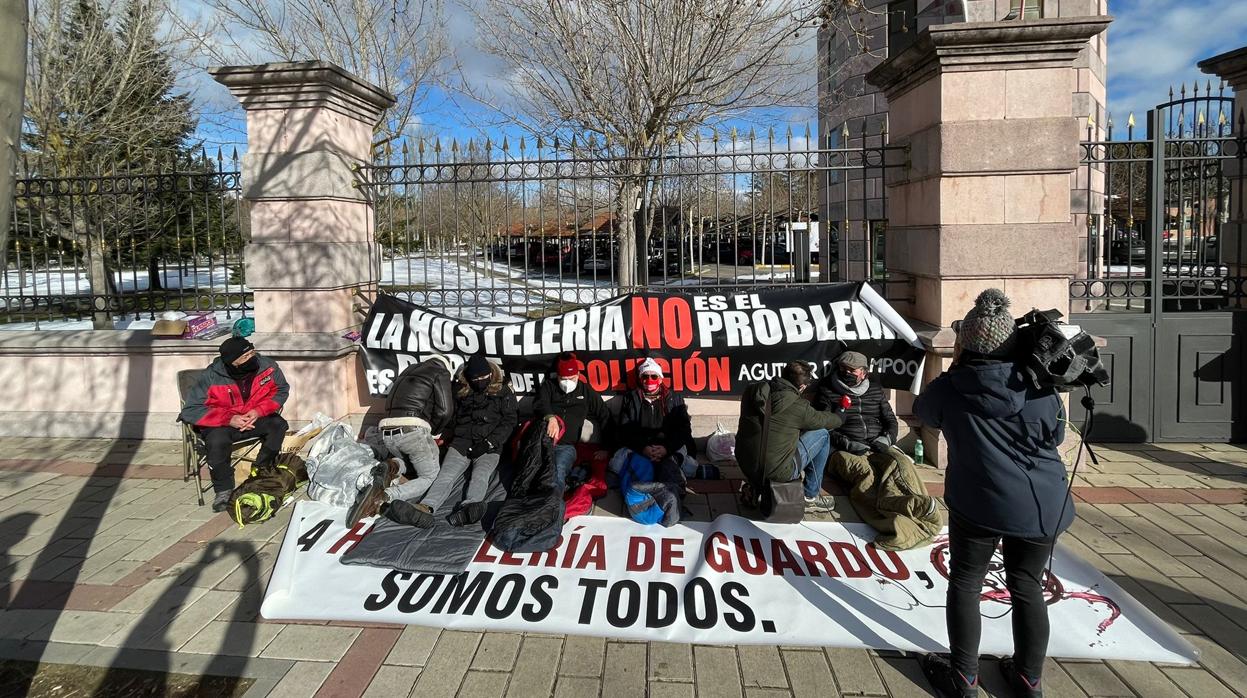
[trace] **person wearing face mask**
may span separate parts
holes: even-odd
[[[456,376],[454,423],[447,435],[448,446],[438,475],[432,486],[416,508],[428,516],[420,518],[425,527],[432,526],[432,516],[454,492],[464,474],[471,470],[462,504],[447,518],[452,525],[461,526],[480,521],[485,512],[485,499],[504,446],[517,424],[517,401],[506,381],[503,369],[480,355],[473,355]]]
[[[655,463],[669,456],[675,457],[687,478],[696,472],[695,449],[689,412],[682,398],[665,384],[662,368],[653,358],[647,358],[637,366],[637,388],[624,394],[615,426],[613,442],[617,449],[611,460],[611,469],[618,473],[632,453],[642,454]]]
[[[846,351],[837,358],[835,371],[820,381],[815,407],[827,408],[838,406],[843,409],[844,423],[829,433],[833,450],[828,467],[834,477],[848,483],[850,500],[859,516],[879,532],[874,545],[888,550],[905,550],[929,543],[941,530],[942,524],[935,501],[927,492],[911,460],[892,447],[896,440],[898,423],[892,408],[879,385],[868,377],[868,359],[860,352]]]
[[[864,458],[873,453],[886,453],[897,439],[898,423],[894,413],[880,386],[868,378],[868,361],[865,355],[854,351],[846,351],[837,358],[835,371],[820,380],[814,402],[815,408],[829,409],[839,406],[844,407],[844,423],[830,434],[833,452]]]
[[[234,485],[234,474],[230,466],[230,457],[234,442],[259,436],[264,440],[254,466],[263,467],[274,464],[288,429],[288,423],[279,413],[289,396],[290,388],[276,362],[259,354],[247,339],[232,336],[219,346],[219,356],[203,371],[187,397],[186,404],[179,415],[179,419],[194,426],[202,435],[207,449],[207,460],[215,493],[213,511],[225,511]]]
[[[593,424],[597,433],[610,423],[610,414],[601,396],[589,386],[582,376],[584,366],[574,353],[563,353],[557,359],[554,381],[547,378],[538,388],[534,402],[534,414],[538,424],[556,444],[554,452],[554,486],[563,489],[568,475],[575,464],[577,456],[575,444],[581,441],[584,425],[587,420]],[[607,458],[605,452],[599,452],[594,458]]]

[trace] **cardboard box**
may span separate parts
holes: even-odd
[[[254,459],[258,456],[261,444],[256,442],[235,455],[243,454],[244,459],[235,465],[235,488],[249,477]],[[322,430],[316,429],[303,435],[298,435],[294,432],[288,432],[285,436],[281,450],[282,454],[299,454]]]

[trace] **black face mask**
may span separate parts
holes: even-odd
[[[491,379],[488,375],[483,377],[469,379],[468,383],[472,390],[476,392],[484,392],[488,387]]]
[[[855,387],[860,383],[862,379],[858,377],[855,373],[851,372],[840,371],[838,374],[839,379],[848,387]]]
[[[258,357],[254,357],[240,365],[227,364],[226,369],[228,374],[235,379],[244,377],[248,375],[253,374],[258,371]]]

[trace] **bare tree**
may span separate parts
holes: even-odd
[[[614,208],[620,220],[619,279],[624,288],[644,281],[644,264],[638,264],[638,251],[646,245],[650,218],[646,214],[655,190],[655,161],[669,146],[697,128],[745,114],[757,108],[813,104],[809,81],[799,79],[816,67],[799,45],[819,27],[854,27],[848,12],[862,5],[858,0],[509,0],[487,0],[475,12],[483,50],[498,58],[507,69],[515,103],[531,127],[549,133],[586,132],[598,136],[602,153],[616,157],[618,186]]]
[[[10,0],[3,3],[4,9],[0,17],[0,274],[7,271],[7,253],[10,217],[14,191],[13,180],[19,143],[26,68],[27,28],[27,0]]]
[[[127,0],[123,8],[96,0],[47,0],[32,3],[27,81],[25,91],[25,147],[31,155],[25,176],[73,178],[121,176],[174,153],[195,125],[187,97],[172,93],[174,78],[169,59],[178,39],[158,32],[157,25],[168,9],[163,0]],[[37,211],[30,211],[42,230],[67,242],[87,259],[89,281],[93,295],[107,294],[115,283],[107,268],[108,244],[130,207],[120,200],[95,195],[91,186],[78,181],[63,194],[40,201]],[[102,310],[94,315],[96,328],[111,328],[111,314]]]
[[[388,111],[374,141],[379,145],[409,135],[416,127],[430,87],[445,67],[448,50],[443,0],[203,0],[216,13],[216,21],[201,45],[212,60],[223,62],[248,62],[327,60],[393,93],[398,104]]]

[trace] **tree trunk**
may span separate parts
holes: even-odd
[[[625,178],[620,185],[620,189],[616,205],[619,243],[617,278],[620,289],[626,291],[632,291],[638,282],[637,272],[639,256],[637,245],[636,209],[642,184],[637,179]],[[640,254],[645,253],[642,248]]]
[[[164,290],[163,282],[160,273],[160,260],[159,255],[153,253],[148,256],[148,263],[149,291]]]
[[[93,329],[114,329],[112,314],[109,307],[114,285],[111,280],[107,266],[107,249],[100,235],[87,235],[86,248],[88,252],[88,273],[93,309]]]
[[[14,172],[19,144],[21,120],[23,112],[26,71],[27,31],[27,0],[11,0],[3,3],[4,11],[0,18],[0,66],[5,66],[0,82],[0,270],[7,272],[9,224],[13,200]]]

